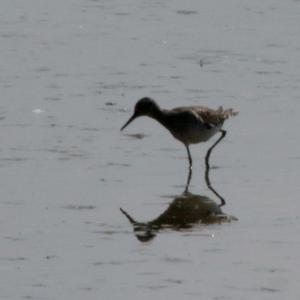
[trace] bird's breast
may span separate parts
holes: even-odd
[[[207,127],[203,124],[199,124],[197,125],[192,126],[188,126],[182,130],[178,130],[174,132],[171,131],[171,132],[175,138],[179,140],[185,144],[194,144],[207,141],[221,129],[222,125],[216,126],[209,128]]]
[[[213,126],[209,126],[200,120],[193,112],[188,110],[177,112],[171,111],[169,112],[167,111],[154,118],[169,130],[174,137],[182,142],[187,145],[197,143],[204,142],[211,138],[215,134],[221,129],[223,123]]]

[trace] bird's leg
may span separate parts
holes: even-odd
[[[212,151],[215,146],[225,137],[226,133],[226,131],[224,130],[220,130],[221,134],[220,138],[208,149],[205,159],[206,168],[208,169],[210,168],[209,163],[209,159]]]
[[[189,147],[186,143],[185,145],[186,149],[187,149],[189,164],[189,171],[187,180],[184,193],[187,193],[188,191],[188,190],[190,183],[192,175],[192,158],[190,152]]]
[[[220,207],[226,204],[225,200],[212,186],[210,182],[209,173],[210,168],[209,161],[210,156],[213,149],[225,136],[226,135],[226,131],[224,130],[220,130],[221,134],[220,138],[209,148],[205,157],[205,167],[206,165],[205,174],[205,179],[207,186],[221,201]]]
[[[189,162],[189,168],[191,171],[192,167],[192,158],[190,153],[189,146],[185,144],[185,146],[187,150]]]

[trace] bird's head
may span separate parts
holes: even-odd
[[[160,110],[160,109],[156,102],[152,99],[148,97],[144,97],[137,102],[135,106],[133,115],[131,117],[125,124],[121,129],[122,130],[128,125],[135,119],[138,117],[142,116],[146,116],[153,117],[156,112]]]

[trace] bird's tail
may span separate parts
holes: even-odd
[[[222,106],[221,105],[218,109],[218,112],[222,114],[224,118],[225,119],[226,119],[232,116],[236,116],[238,113],[238,112],[233,110],[232,108],[226,109],[224,110]]]

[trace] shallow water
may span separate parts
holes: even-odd
[[[130,299],[134,298],[161,299],[299,299],[299,234],[300,224],[299,204],[300,150],[299,133],[300,87],[300,1],[190,1],[184,4],[179,1],[87,0],[50,1],[46,2],[2,0],[0,6],[0,129],[1,133],[0,160],[0,236],[1,240],[0,261],[1,270],[0,299]],[[182,105],[200,105],[232,107],[241,113],[226,122],[227,136],[212,154],[211,181],[228,203],[221,208],[225,214],[237,217],[239,221],[193,224],[187,228],[167,226],[158,230],[148,242],[138,240],[129,221],[120,211],[120,206],[138,222],[145,223],[155,219],[164,212],[175,199],[182,197],[188,175],[186,150],[160,125],[147,118],[138,119],[122,133],[118,130],[127,121],[137,100],[146,95],[155,98],[162,107],[169,108]],[[211,143],[191,146],[194,166],[189,192],[218,204],[216,196],[206,187],[204,179],[204,156]]]

